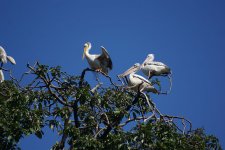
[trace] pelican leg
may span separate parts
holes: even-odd
[[[101,68],[99,69],[97,69],[94,71],[102,74],[105,76],[109,76],[104,72],[103,72]]]
[[[154,72],[149,71],[149,74],[148,79],[150,79],[154,76]]]
[[[149,69],[148,76],[150,80],[151,77],[151,73]]]
[[[102,69],[101,68],[94,70],[97,72],[101,72],[102,74]]]

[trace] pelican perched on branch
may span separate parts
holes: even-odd
[[[92,43],[88,42],[84,44],[84,47],[83,60],[85,56],[91,68],[92,69],[96,71],[99,71],[105,74],[106,75],[108,75],[108,71],[112,69],[113,66],[112,63],[111,59],[106,49],[102,46],[101,45],[102,53],[103,54],[90,54],[89,52],[91,48],[91,44]]]
[[[171,74],[171,70],[168,66],[161,62],[154,61],[154,54],[148,54],[148,55],[144,62],[142,63],[141,68],[142,72],[147,76],[149,77],[149,79],[153,76],[165,76]]]
[[[168,66],[161,62],[154,61],[154,54],[148,54],[147,58],[145,59],[140,68],[143,73],[147,76],[148,76],[149,79],[154,76],[167,76],[169,78],[170,82],[170,86],[169,91],[167,91],[168,94],[171,90],[172,86],[171,70]]]
[[[124,77],[128,75],[129,75],[128,84],[129,88],[137,92],[138,92],[139,89],[140,91],[141,92],[148,92],[159,93],[152,85],[150,81],[149,81],[143,77],[139,75],[135,74],[139,69],[140,71],[140,65],[141,64],[137,63],[135,64],[130,68],[122,74],[118,75],[119,78]]]
[[[16,62],[13,57],[7,55],[6,52],[3,47],[0,46],[0,62],[2,63],[1,66],[6,63],[7,63],[7,59],[8,60],[13,64],[14,64],[15,66]]]
[[[140,71],[140,65],[141,64],[137,63],[135,64],[130,68],[122,74],[118,75],[119,78],[124,77],[128,75],[129,75],[128,84],[128,88],[136,92],[140,92],[139,91],[144,95],[147,102],[151,110],[155,109],[154,108],[154,106],[152,102],[150,103],[149,99],[148,98],[144,92],[150,92],[159,94],[159,93],[153,86],[150,81],[149,81],[143,77],[139,75],[135,74],[139,69]]]

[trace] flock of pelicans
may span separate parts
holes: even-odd
[[[126,71],[118,76],[119,78],[126,79],[128,86],[128,88],[136,92],[140,91],[141,92],[148,92],[159,93],[148,79],[150,79],[154,76],[167,76],[170,78],[171,73],[171,69],[168,66],[161,62],[154,61],[154,54],[148,54],[147,58],[146,58],[142,64],[136,63],[130,68]],[[103,53],[98,55],[90,54],[89,52],[91,48],[91,44],[92,43],[88,42],[84,44],[84,48],[83,59],[85,56],[91,68],[92,69],[96,71],[100,72],[106,75],[108,75],[108,71],[112,69],[113,65],[112,66],[112,61],[106,49],[102,46],[101,45],[102,52]],[[149,78],[147,79],[135,73],[140,70]],[[128,75],[128,79],[127,81],[127,77]]]
[[[149,80],[151,77],[156,76],[168,76],[171,74],[171,70],[168,66],[161,62],[154,61],[154,55],[149,53],[147,57],[142,64],[136,63],[130,68],[126,71],[118,76],[121,80],[121,78],[125,80],[128,84],[128,88],[134,91],[159,93],[152,84]],[[88,42],[84,44],[83,60],[85,58],[86,58],[89,64],[91,69],[95,70],[95,71],[103,73],[104,75],[108,75],[109,70],[112,70],[113,66],[112,61],[106,49],[102,46],[101,45],[102,53],[98,55],[94,54],[90,54],[89,52],[91,48],[91,44],[92,43]],[[11,63],[15,65],[16,63],[13,57],[7,55],[7,54],[3,47],[0,46],[0,64],[1,62],[0,71],[0,83],[4,81],[3,66],[3,64],[7,63],[7,60],[11,62]],[[135,73],[140,70],[146,75],[148,79],[145,78]],[[128,75],[128,80],[127,78]]]

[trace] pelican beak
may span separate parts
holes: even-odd
[[[133,65],[135,66],[133,66],[127,70],[123,73],[117,76],[120,77],[124,77],[138,70],[139,68],[140,67]]]
[[[84,49],[82,59],[86,58],[85,57],[85,53],[87,48],[85,46]]]
[[[82,60],[83,58],[84,60],[85,55],[83,52]]]

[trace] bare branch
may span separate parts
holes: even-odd
[[[172,119],[170,118],[174,119],[178,119],[182,120],[182,123],[184,126],[183,130],[180,131],[185,132],[184,130],[186,129],[186,125],[185,122],[188,122],[189,124],[189,131],[193,130],[192,129],[192,123],[187,119],[183,117],[175,116],[164,115],[163,117],[165,118]]]
[[[137,117],[135,118],[130,118],[125,121],[125,122],[118,125],[120,127],[122,127],[133,121],[145,120],[147,118],[143,117]]]
[[[80,79],[79,85],[81,86],[84,79],[84,78],[86,71],[90,71],[93,72],[100,73],[104,76],[108,78],[109,78],[110,83],[116,87],[116,88],[124,86],[122,85],[117,85],[113,82],[111,77],[103,72],[102,71],[98,71],[88,68],[87,68],[83,70],[81,74]]]

